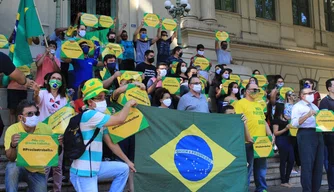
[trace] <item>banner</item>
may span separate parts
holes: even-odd
[[[147,93],[146,90],[142,90],[138,87],[133,84],[129,84],[126,91],[120,95],[117,101],[120,104],[124,106],[129,100],[133,99],[137,101],[137,104],[149,106],[151,106],[151,103]]]
[[[230,80],[235,81],[238,85],[239,87],[241,83],[241,80],[240,75],[234,74],[230,74]]]
[[[148,121],[149,127],[143,131],[136,134],[135,143],[135,162],[136,168],[139,174],[134,174],[134,184],[137,192],[160,191],[171,191],[175,192],[196,191],[210,192],[221,191],[228,191],[239,192],[248,190],[247,177],[247,165],[244,141],[243,123],[239,115],[228,115],[214,114],[196,113],[142,106],[137,107],[144,115]],[[224,128],[221,127],[221,122],[224,122]]]
[[[230,83],[235,82],[236,81],[223,79],[222,82],[221,87],[222,91],[221,89],[221,94],[224,95],[228,93],[228,87]]]
[[[171,94],[179,95],[180,93],[180,86],[181,80],[180,78],[168,77],[163,77],[162,80],[162,87],[167,89],[170,93]]]
[[[286,93],[289,91],[295,91],[290,87],[283,87],[279,89],[280,97],[281,100],[285,100]]]
[[[133,135],[149,127],[149,125],[146,119],[140,111],[136,108],[131,108],[129,113],[128,116],[123,124],[108,127],[108,131],[113,143],[117,143],[132,135]]]
[[[120,44],[112,43],[108,43],[102,53],[102,58],[106,57],[105,56],[105,55],[110,54],[115,55],[117,58],[122,59],[123,57],[123,46]]]
[[[84,54],[81,48],[77,42],[75,41],[64,41],[62,42],[61,51],[61,58],[81,59],[84,59]]]
[[[122,70],[120,71],[122,75],[125,74],[132,76],[132,79],[139,82],[142,82],[142,78],[143,72],[133,71],[128,71]],[[120,85],[120,81],[121,77],[117,77],[118,82]]]
[[[100,15],[99,18],[99,26],[105,28],[112,28],[116,27],[114,25],[114,19],[112,17],[103,15]]]
[[[217,41],[224,41],[229,42],[230,40],[229,34],[227,32],[223,31],[221,31],[215,30],[215,37]]]
[[[334,130],[334,112],[330,110],[319,110],[316,116],[316,132],[333,132]]]
[[[9,44],[6,36],[5,36],[1,34],[0,35],[0,49],[8,49],[9,48]]]
[[[274,156],[274,152],[272,142],[272,137],[270,136],[265,136],[263,137],[253,137],[254,142],[253,144],[254,154],[254,158],[265,158],[272,157]]]
[[[267,87],[268,83],[267,76],[265,75],[252,75],[252,77],[255,77],[258,81],[258,86],[262,88],[263,88]]]
[[[93,14],[83,13],[80,18],[80,24],[83,25],[90,27],[97,28],[98,28],[99,22],[99,21],[96,15]]]
[[[194,67],[198,66],[202,69],[201,70],[205,71],[209,71],[210,69],[210,60],[204,57],[195,57],[194,60],[193,66],[196,66]]]
[[[165,18],[162,21],[162,30],[175,31],[177,30],[177,25],[178,27],[177,21],[175,19],[171,19]]]
[[[75,116],[75,111],[72,106],[69,105],[71,104],[68,104],[63,107],[47,118],[42,122],[50,126],[52,129],[53,134],[64,134],[65,130],[67,127],[71,118],[74,116]]]
[[[54,166],[58,166],[58,148],[59,144],[57,135],[41,135],[24,133],[20,133],[20,140],[18,144],[17,151],[17,163],[16,161],[17,166],[30,167],[39,167]]]
[[[160,26],[160,16],[156,14],[150,13],[145,13],[144,16],[144,25],[147,26],[155,28],[159,28]]]

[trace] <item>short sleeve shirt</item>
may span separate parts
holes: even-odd
[[[48,117],[63,107],[67,104],[67,100],[66,97],[60,97],[59,93],[58,95],[55,99],[53,96],[53,95],[46,90],[40,90],[39,94],[40,102],[38,105],[40,112],[39,120],[42,121],[43,121]]]
[[[150,49],[151,44],[152,40],[144,41],[138,40],[135,42],[136,50],[136,62],[139,63],[144,62],[145,60],[145,52]]]
[[[49,73],[51,73],[55,71],[54,69],[54,65],[52,60],[51,60],[49,56],[45,56],[43,62],[41,66],[37,67],[36,82],[39,86],[43,86],[44,84],[44,76]],[[60,60],[55,57],[54,59],[56,63],[56,64],[60,69]],[[38,61],[43,55],[44,54],[40,54],[36,57],[36,61]]]
[[[231,64],[232,57],[230,52],[220,49],[216,50],[216,52],[218,64]]]
[[[120,43],[124,48],[123,59],[125,59],[123,60],[130,59],[134,60],[134,45],[132,41],[127,41],[121,40]]]
[[[157,52],[158,50],[157,59],[159,65],[159,62],[167,62],[167,60],[170,55],[170,50],[171,38],[169,38],[165,41],[161,39],[160,38],[157,42]]]
[[[201,93],[199,98],[194,95],[190,92],[188,92],[182,96],[178,104],[177,109],[177,110],[186,111],[196,112],[209,113],[208,103],[206,97],[202,94]]]
[[[9,57],[5,54],[1,52],[0,53],[0,63],[1,61],[0,68],[0,73],[3,73],[8,76],[9,75],[14,71],[16,67],[15,66]]]
[[[98,62],[98,61],[92,58],[86,58],[82,60],[78,59],[74,59],[73,58],[72,63],[74,70],[73,69],[74,77],[74,81],[72,85],[69,86],[72,88],[78,88],[80,84],[84,81],[91,79],[93,76],[93,66],[96,66]]]

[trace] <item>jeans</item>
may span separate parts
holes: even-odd
[[[297,138],[301,163],[301,184],[304,192],[318,192],[321,186],[322,176],[323,172],[324,150],[324,142],[323,138],[322,133],[315,132],[315,129],[311,128],[299,128],[297,135]]]
[[[62,169],[63,158],[64,152],[62,151],[63,152],[59,155],[58,162],[58,166],[54,167],[47,167],[45,170],[45,174],[47,180],[48,178],[51,170],[52,168],[53,178],[53,192],[61,192],[62,182],[62,178],[63,174]]]
[[[127,164],[121,162],[111,161],[104,161],[101,163],[100,170],[95,177],[84,177],[78,176],[72,173],[70,173],[70,180],[72,184],[77,192],[98,192],[98,180],[103,180],[115,178],[113,179],[109,192],[122,192],[126,184],[128,178],[129,172],[129,168]]]
[[[16,166],[16,162],[8,162],[7,167],[6,165],[5,181],[6,191],[9,192],[17,192],[18,190],[18,186],[20,181],[25,181],[28,185],[28,192],[46,192],[47,190],[47,182],[44,174],[38,173],[33,173],[29,171],[23,167],[20,167]]]
[[[328,153],[327,146],[325,146],[324,149],[325,149],[324,152],[324,165],[327,175],[328,186],[328,190],[334,190],[334,165],[331,165],[328,160]]]
[[[280,172],[281,182],[282,184],[287,183],[289,183],[289,180],[291,172],[293,168],[294,162],[294,149],[292,143],[291,145],[290,137],[288,136],[278,136],[276,139],[276,144],[278,148],[279,152],[280,162]]]
[[[255,192],[261,192],[267,189],[266,178],[265,179],[267,168],[267,163],[266,158],[262,158],[254,159],[254,155],[253,144],[249,143],[246,143],[246,152],[248,167],[248,186],[250,183],[250,178],[253,171],[254,176],[254,180],[256,187],[256,188]]]

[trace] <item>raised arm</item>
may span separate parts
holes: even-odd
[[[144,25],[144,18],[141,22],[141,23],[138,27],[134,33],[133,38],[133,40],[134,42],[138,40],[137,36],[138,36],[140,30]]]
[[[56,28],[55,31],[56,36],[59,36],[61,32],[63,32],[67,30],[69,28],[62,27],[60,28]]]
[[[174,39],[177,38],[177,31],[173,32],[173,35],[171,37],[171,41],[172,43]]]
[[[128,101],[120,112],[116,114],[111,116],[109,120],[105,125],[106,127],[118,125],[123,124],[127,117],[130,111],[131,107],[133,107],[137,104],[135,100],[132,100]]]
[[[220,49],[219,42],[218,40],[215,40],[215,50],[219,50]]]
[[[79,24],[80,18],[82,15],[82,13],[80,12],[78,12],[77,16],[74,23],[74,26],[78,26]]]
[[[162,21],[160,18],[160,25],[157,31],[157,36],[154,38],[153,39],[151,43],[151,45],[155,44],[161,37],[161,29],[162,25]]]
[[[128,24],[124,23],[119,31],[116,36],[116,41],[119,42],[121,41],[121,35],[123,31],[127,26],[127,25]]]

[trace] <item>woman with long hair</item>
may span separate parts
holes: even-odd
[[[188,78],[187,76],[187,72],[186,74],[188,68],[187,67],[187,63],[183,62],[179,62],[177,65],[175,74],[173,75],[176,77],[182,78],[184,80]]]
[[[235,82],[231,82],[228,87],[228,90],[227,97],[224,98],[224,102],[226,102],[231,105],[232,104],[240,99],[239,88],[238,84]]]
[[[159,108],[164,108],[166,109],[170,107],[172,103],[172,98],[170,93],[167,89],[163,88],[161,88],[161,90],[159,92],[159,97],[158,95],[159,103],[160,103]]]
[[[278,148],[280,159],[280,170],[281,186],[288,187],[293,187],[289,183],[290,175],[292,171],[294,163],[294,149],[290,139],[289,132],[290,127],[291,129],[291,124],[289,124],[289,121],[284,118],[284,105],[282,104],[278,104],[280,105],[276,105],[276,111],[275,109],[274,119],[272,122],[274,135],[276,136],[276,142],[275,142]]]

